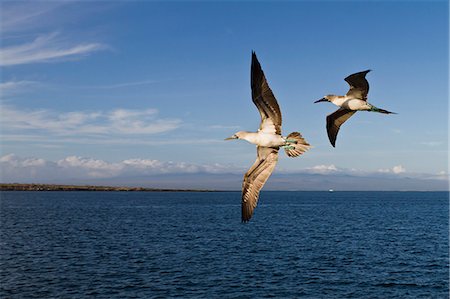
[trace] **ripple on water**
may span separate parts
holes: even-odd
[[[198,298],[224,297],[229,298],[283,298],[290,297],[321,298],[405,298],[409,297],[446,298],[448,293],[448,193],[403,192],[267,192],[262,194],[261,202],[251,222],[244,225],[240,223],[240,195],[236,192],[210,193],[121,193],[81,192],[3,192],[1,200],[0,298],[72,298],[85,297],[108,298],[163,298],[179,296]]]

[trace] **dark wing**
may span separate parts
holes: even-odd
[[[251,75],[251,79],[252,99],[254,103],[258,109],[261,115],[261,129],[263,129],[263,124],[267,124],[266,120],[269,118],[275,127],[275,131],[277,134],[281,134],[281,130],[282,118],[280,109],[276,99],[268,84],[259,62],[256,56],[255,52],[252,52]]]
[[[336,138],[339,131],[341,125],[353,115],[356,111],[343,108],[341,108],[329,115],[328,115],[326,119],[327,123],[327,131],[329,139],[333,147],[335,147]]]
[[[257,158],[255,162],[244,176],[242,188],[242,222],[246,222],[249,221],[257,204],[260,191],[273,171],[278,161],[278,149],[257,146]]]
[[[369,89],[369,84],[365,77],[368,72],[371,70],[367,70],[365,71],[360,72],[350,75],[344,79],[350,86],[350,88],[346,95],[356,99],[367,100],[367,96]]]

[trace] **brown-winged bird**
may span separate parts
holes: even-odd
[[[257,146],[257,157],[254,163],[244,176],[242,187],[242,202],[241,200],[242,213],[241,222],[248,222],[251,218],[258,201],[260,191],[273,171],[278,160],[278,150],[283,147],[286,153],[290,157],[298,157],[310,148],[310,145],[304,140],[299,132],[294,132],[285,137],[281,135],[282,116],[278,103],[269,86],[257,58],[255,53],[252,51],[251,76],[252,99],[258,110],[261,116],[261,121],[260,126],[257,132],[240,131],[225,140],[238,139],[242,139],[254,144]]]
[[[369,84],[365,77],[370,70],[359,72],[348,76],[344,79],[350,86],[350,88],[346,95],[342,96],[334,95],[327,95],[321,99],[314,102],[314,103],[323,102],[330,102],[340,107],[337,111],[327,116],[326,121],[326,126],[329,139],[333,147],[335,147],[336,138],[341,125],[351,117],[356,111],[366,111],[377,112],[387,114],[396,114],[396,113],[375,107],[375,106],[367,102],[367,97],[369,89]]]

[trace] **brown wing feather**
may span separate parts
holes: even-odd
[[[347,91],[347,96],[352,96],[350,97],[363,100],[367,100],[367,96],[369,89],[369,84],[365,77],[368,72],[371,70],[367,70],[365,71],[360,72],[350,75],[344,79],[350,86],[350,88],[348,92]]]
[[[341,108],[329,115],[328,115],[326,119],[327,123],[327,131],[329,139],[333,147],[335,147],[336,138],[339,131],[341,125],[353,115],[356,111],[343,108]]]
[[[242,188],[242,222],[246,222],[250,220],[257,205],[260,191],[273,171],[278,161],[278,149],[263,147],[257,147],[257,158],[255,162],[244,176]]]
[[[254,103],[258,109],[261,115],[261,125],[268,117],[272,120],[277,134],[281,134],[281,130],[282,118],[280,109],[276,99],[273,93],[270,88],[263,72],[260,64],[256,56],[255,52],[252,52],[251,75],[251,79],[252,99]]]

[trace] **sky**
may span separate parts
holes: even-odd
[[[256,158],[255,146],[243,141],[223,141],[238,130],[256,131],[259,126],[260,116],[251,100],[250,79],[251,51],[255,51],[283,113],[283,135],[298,130],[314,148],[295,160],[281,154],[272,182],[267,183],[267,189],[305,189],[448,190],[448,157],[449,7],[446,1],[168,1],[1,1],[0,53],[1,81],[1,146],[0,161],[2,182],[90,183],[160,186],[210,188],[240,190],[242,176]],[[350,74],[367,69],[373,70],[366,76],[370,84],[369,102],[378,107],[399,113],[393,116],[359,111],[342,126],[334,149],[328,142],[324,118],[338,108],[330,103],[312,103],[327,94],[345,94],[349,88],[344,78]],[[289,184],[280,183],[281,178],[288,179]]]

